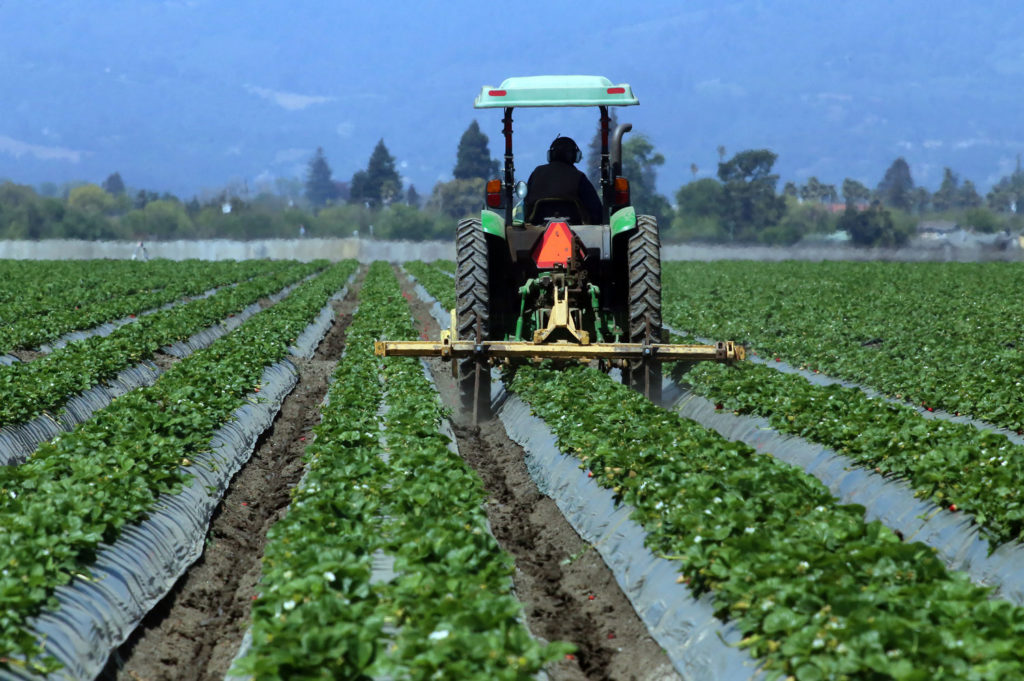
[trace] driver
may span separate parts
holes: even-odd
[[[602,204],[597,192],[587,176],[573,165],[581,160],[582,154],[574,140],[568,137],[557,136],[548,149],[548,163],[537,167],[529,177],[525,202],[525,214],[529,223],[540,224],[548,217],[577,218],[580,224],[599,224],[602,216]],[[546,202],[536,205],[540,199],[559,199],[559,202]]]

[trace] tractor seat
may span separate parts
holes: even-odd
[[[578,225],[590,223],[583,217],[588,214],[580,201],[574,198],[552,197],[538,199],[533,205],[531,212],[526,218],[526,222],[530,224],[543,224],[549,218],[561,218],[569,223]]]

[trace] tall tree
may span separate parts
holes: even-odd
[[[933,209],[939,212],[944,212],[952,209],[956,206],[958,193],[958,179],[949,167],[945,167],[944,172],[943,179],[938,190],[931,197]]]
[[[910,197],[911,211],[919,215],[923,214],[929,210],[931,206],[932,196],[930,192],[924,187],[919,187],[914,188],[909,195]]]
[[[405,196],[405,201],[407,205],[417,208],[420,206],[421,198],[414,185],[410,184]]]
[[[125,194],[126,188],[119,172],[114,172],[105,179],[101,186],[105,191],[113,196],[118,197]]]
[[[305,195],[315,209],[319,209],[337,198],[337,190],[332,178],[332,172],[324,153],[322,147],[318,147],[314,156],[309,162],[305,186]]]
[[[585,171],[600,196],[601,192],[600,177],[601,141],[600,122],[598,122],[597,128],[593,137],[588,147],[586,159],[586,169]],[[610,108],[609,115],[609,145],[611,142],[611,135],[618,124],[617,114],[614,108]]]
[[[656,151],[652,143],[644,134],[632,136],[623,144],[622,159],[622,173],[630,182],[631,203],[638,213],[654,215],[661,224],[668,225],[672,218],[672,209],[667,199],[656,191],[657,168],[665,163],[664,156]]]
[[[911,193],[914,188],[914,184],[908,164],[904,158],[899,157],[890,166],[876,189],[877,197],[884,205],[905,210],[910,210],[912,203]]]
[[[701,217],[719,216],[722,210],[723,190],[722,184],[713,178],[703,178],[684,185],[677,191],[676,196],[677,213],[684,216]]]
[[[457,160],[453,172],[455,179],[469,179],[478,178],[486,180],[498,177],[499,163],[497,159],[492,159],[489,150],[489,139],[480,129],[478,122],[474,119],[463,134],[459,142],[457,153]]]
[[[779,176],[770,172],[778,156],[769,149],[740,151],[730,161],[719,163],[718,176],[724,186],[723,197],[723,218],[732,240],[756,240],[763,230],[778,223],[785,211],[784,198],[776,195],[775,191]]]
[[[99,186],[92,184],[85,184],[71,190],[68,200],[68,207],[88,213],[101,214],[111,210],[115,204],[114,198]]]
[[[881,246],[890,247],[903,245],[907,240],[907,235],[895,229],[891,214],[883,208],[880,202],[876,201],[867,210],[859,211],[848,206],[838,222],[838,228],[846,231],[854,244],[861,246]]]
[[[815,176],[811,176],[804,185],[799,188],[799,196],[802,201],[811,202],[821,202],[826,194],[825,187]]]
[[[848,208],[853,208],[859,204],[866,203],[870,200],[870,190],[860,182],[851,178],[847,178],[843,180],[842,189],[842,193],[845,203]]]
[[[481,177],[468,180],[452,180],[448,182],[440,182],[436,184],[426,206],[428,210],[456,219],[479,214],[483,201],[485,181]]]
[[[990,209],[997,212],[1006,212],[1019,213],[1024,211],[1024,173],[1020,166],[1020,162],[1018,157],[1018,164],[1016,169],[1012,174],[1005,176],[996,183],[987,195],[987,202]]]
[[[352,177],[349,202],[369,204],[371,208],[378,208],[389,204],[400,196],[402,186],[400,177],[397,171],[394,158],[388,150],[383,140],[380,139],[372,152],[366,169],[356,172]]]
[[[982,206],[982,200],[974,184],[971,180],[964,180],[958,191],[956,202],[957,207],[963,209],[976,208]]]

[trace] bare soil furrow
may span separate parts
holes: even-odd
[[[290,492],[302,475],[302,453],[319,416],[319,408],[345,340],[346,330],[355,306],[364,271],[360,271],[344,299],[333,303],[336,319],[311,360],[291,358],[299,370],[299,382],[285,401],[273,425],[262,436],[249,462],[236,476],[212,520],[203,556],[196,562],[111,659],[100,678],[109,681],[164,681],[223,680],[249,624],[250,604],[257,591],[267,530],[284,514],[291,499]]]
[[[665,654],[650,635],[598,553],[574,531],[551,499],[539,492],[526,467],[523,449],[509,438],[499,420],[487,421],[474,428],[459,410],[457,388],[450,365],[439,360],[428,361],[442,398],[453,411],[452,423],[460,453],[480,476],[489,494],[487,511],[492,531],[502,548],[516,559],[515,590],[524,607],[528,627],[540,639],[570,641],[579,647],[576,654],[547,670],[552,681],[594,679],[624,681],[659,681],[679,678]],[[402,274],[403,294],[409,301],[420,330],[435,339],[440,330],[427,305],[418,298],[409,279]]]

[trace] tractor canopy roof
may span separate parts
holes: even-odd
[[[614,84],[605,77],[597,76],[574,75],[517,77],[505,79],[498,88],[484,86],[474,102],[474,108],[610,106],[626,106],[639,104],[628,83]]]

